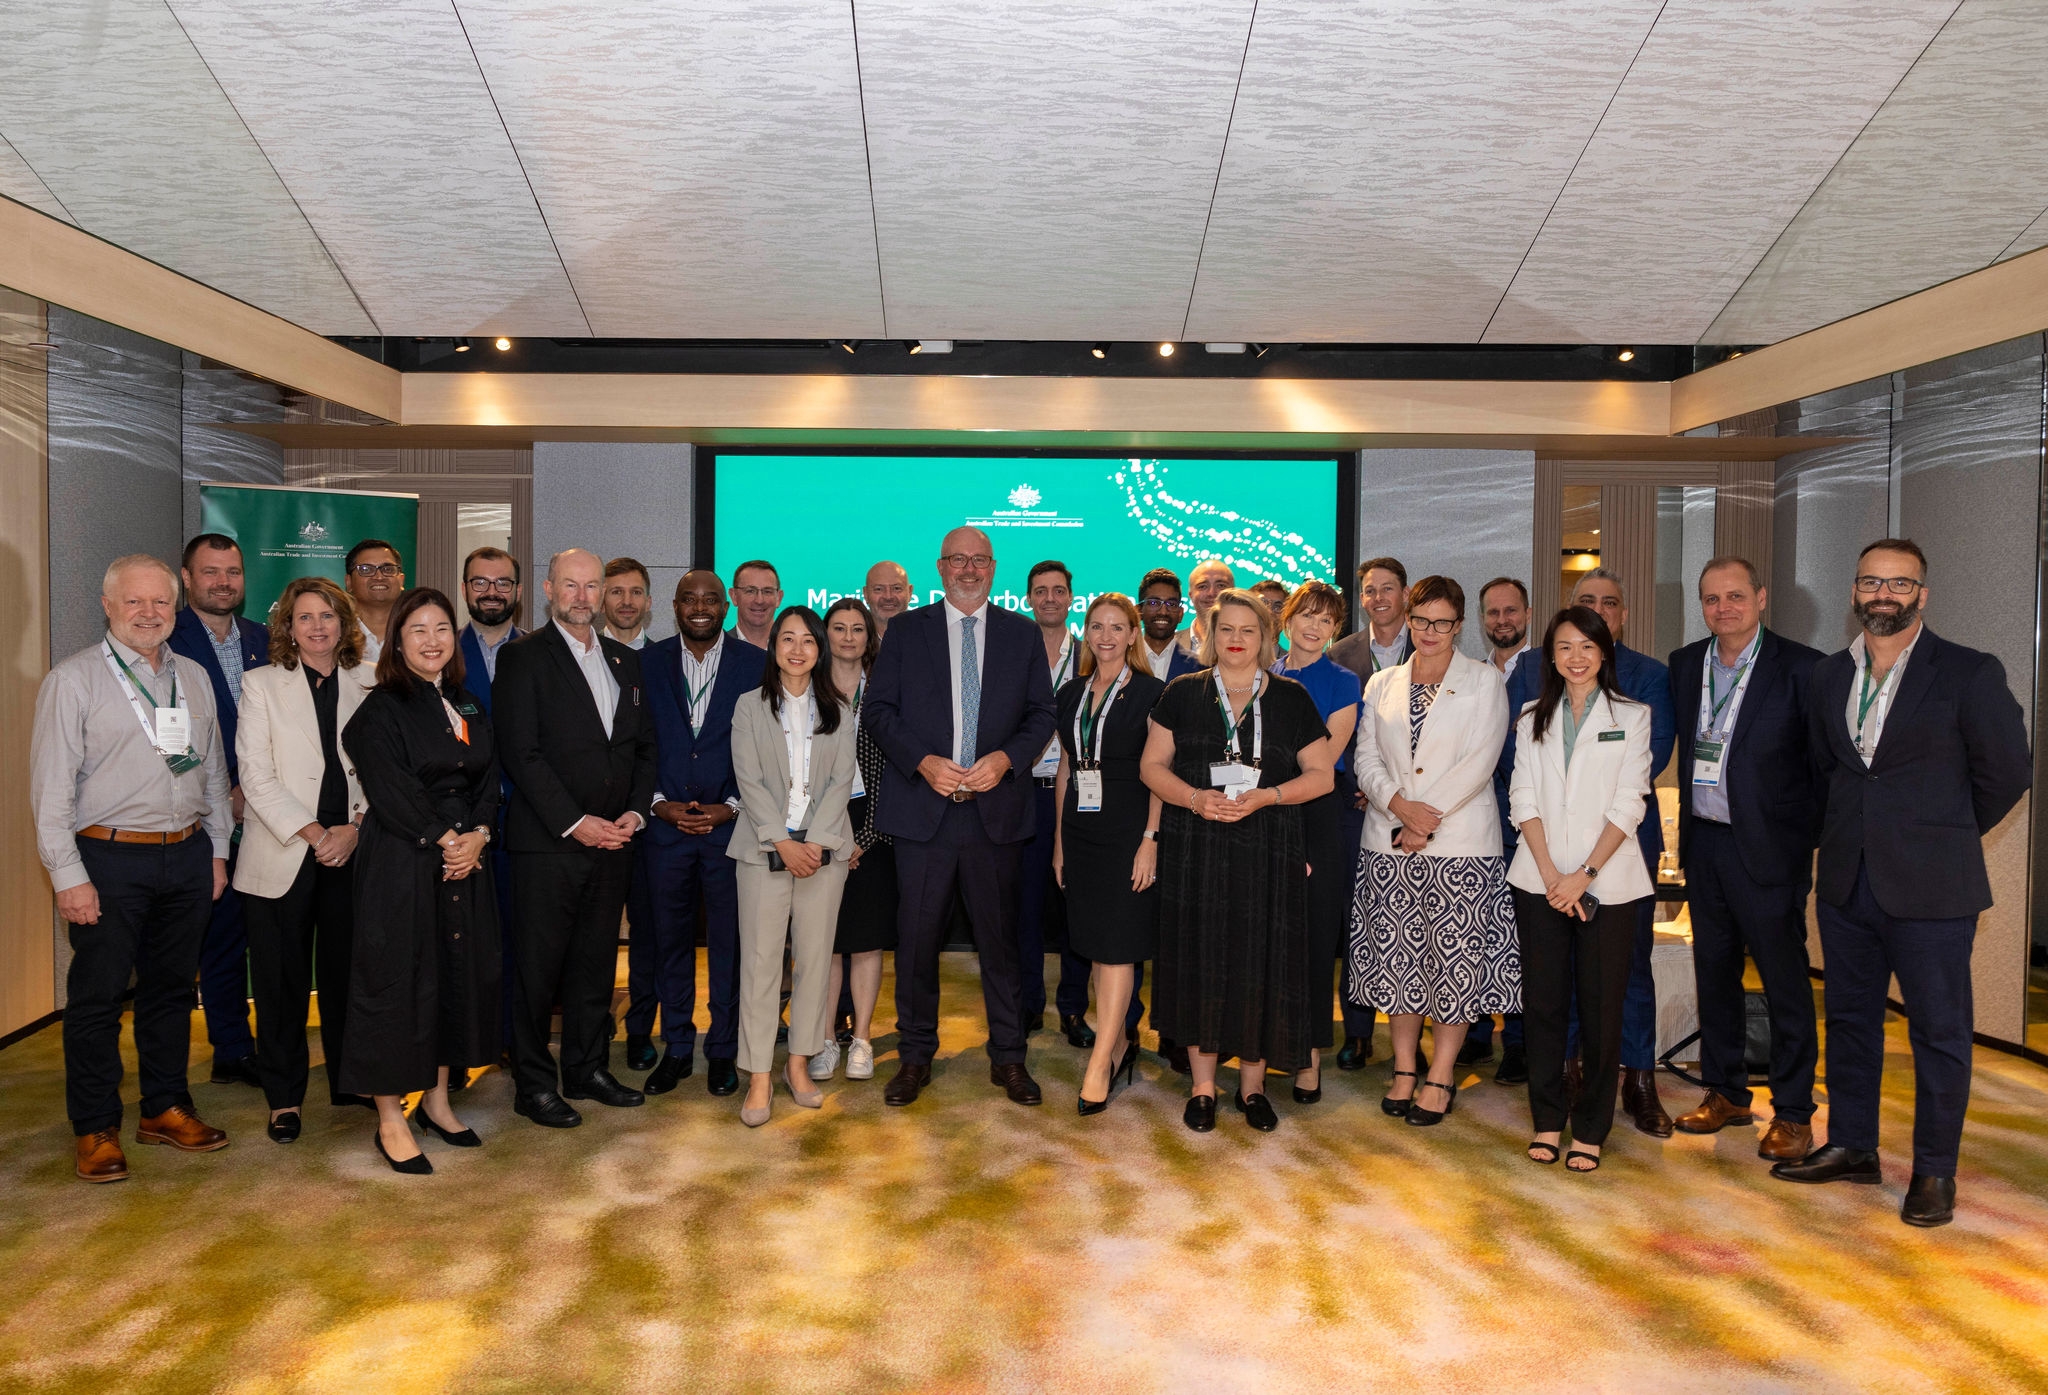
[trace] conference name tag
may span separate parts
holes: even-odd
[[[1079,770],[1074,772],[1076,786],[1077,812],[1090,813],[1101,811],[1103,794],[1102,773],[1097,770]]]
[[[1240,762],[1211,764],[1211,785],[1221,788],[1227,798],[1237,799],[1255,789],[1258,783],[1258,769]]]
[[[191,749],[191,719],[189,709],[182,707],[158,707],[154,709],[155,744],[158,751],[167,756],[182,756]]]
[[[1625,740],[1626,734],[1624,730],[1617,729],[1598,732],[1597,740],[1601,742],[1620,741]]]
[[[1057,773],[1060,756],[1059,744],[1056,738],[1047,748],[1033,768],[1032,773],[1035,778],[1053,778]]]
[[[1721,783],[1725,744],[1721,741],[1700,740],[1695,743],[1695,768],[1693,782],[1695,786],[1716,787]]]

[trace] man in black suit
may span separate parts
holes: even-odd
[[[1820,811],[1809,748],[1809,682],[1820,653],[1769,631],[1762,624],[1768,598],[1755,567],[1742,557],[1710,559],[1699,578],[1699,601],[1711,637],[1672,652],[1669,683],[1677,719],[1679,850],[1690,905],[1705,1098],[1673,1122],[1682,1131],[1701,1135],[1752,1122],[1745,1045],[1744,955],[1754,960],[1764,987],[1773,1032],[1770,1059],[1773,1121],[1758,1151],[1772,1161],[1798,1160],[1811,1151],[1818,1038],[1806,945],[1805,912]]]
[[[631,873],[631,840],[645,825],[654,784],[654,741],[637,652],[597,633],[593,623],[602,601],[603,562],[585,549],[568,549],[552,558],[544,587],[551,624],[508,645],[500,657],[493,687],[494,719],[503,765],[513,787],[505,837],[513,861],[517,977],[514,1022],[515,1111],[546,1127],[574,1128],[582,1119],[565,1099],[593,1099],[610,1106],[639,1106],[643,1095],[620,1084],[607,1068],[620,922]],[[549,1019],[558,994],[562,1009],[560,1080],[549,1047]]]
[[[890,624],[870,678],[862,715],[887,758],[878,805],[878,829],[894,839],[900,889],[896,982],[900,1067],[884,1093],[886,1104],[909,1105],[929,1081],[938,1043],[939,955],[956,889],[964,899],[977,944],[988,1025],[991,1078],[1016,1103],[1038,1105],[1042,1094],[1025,1066],[1021,976],[1015,922],[1020,855],[1035,828],[1034,788],[1027,774],[1053,733],[1055,717],[1050,678],[1035,624],[988,603],[996,565],[988,535],[965,525],[946,534],[937,567],[946,593],[942,603],[906,612]]]
[[[1915,1065],[1914,1169],[1900,1218],[1917,1227],[1945,1225],[1953,1216],[1956,1165],[1969,1092],[1974,1022],[1970,962],[1977,916],[1993,902],[1980,839],[2006,815],[2031,784],[2031,757],[2022,714],[1996,657],[1945,641],[1926,628],[1920,615],[1929,593],[1925,555],[1910,539],[1884,539],[1863,549],[1854,580],[1851,605],[1862,630],[1848,650],[1826,657],[1813,670],[1809,739],[1826,796],[1817,875],[1817,911],[1824,959],[1830,1116],[1828,1144],[1799,1161],[1778,1163],[1773,1175],[1795,1182],[1880,1182],[1878,1142],[1885,1013],[1890,982],[1896,975]]]

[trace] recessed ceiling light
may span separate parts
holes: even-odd
[[[1737,349],[1732,351],[1727,355],[1728,359],[1732,360],[1743,356],[1745,351],[1740,349]]]
[[[1636,356],[1635,352],[1633,348],[1623,347],[1617,355],[1618,361],[1625,363],[1633,361]]]
[[[1597,527],[1590,530],[1592,534],[1596,536],[1600,534],[1601,530]]]
[[[848,354],[852,354],[856,352],[857,345],[856,341],[846,340],[836,341],[838,347]]]
[[[495,340],[495,348],[501,352],[510,350],[512,346],[512,341],[508,338],[504,337],[500,337]]]
[[[1093,357],[1099,360],[1106,359],[1109,347],[1107,342],[1098,342],[1092,346],[1090,352]]]
[[[1158,353],[1160,357],[1167,358],[1172,357],[1175,352],[1175,345],[1171,342],[1161,342],[1158,346]]]
[[[472,346],[465,340],[458,340],[454,346],[454,352],[459,353],[469,352]]]

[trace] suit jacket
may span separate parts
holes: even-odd
[[[682,639],[680,635],[653,642],[639,652],[656,739],[655,789],[667,800],[716,804],[741,795],[733,770],[732,721],[736,705],[745,694],[759,692],[766,660],[765,651],[727,631],[702,730],[692,731],[682,675]],[[647,834],[651,851],[677,847],[701,840],[722,851],[727,847],[736,823],[723,824],[704,835],[690,835],[657,818]]]
[[[732,762],[743,805],[736,821],[723,832],[738,826],[742,835],[730,838],[727,854],[736,861],[763,866],[776,843],[788,837],[787,804],[791,775],[787,741],[779,720],[758,688],[742,697],[732,714]],[[836,731],[813,736],[810,803],[801,827],[808,842],[832,850],[835,861],[844,861],[852,852],[853,835],[847,812],[855,770],[855,722],[851,705],[842,703]]]
[[[465,625],[461,631],[460,642],[464,663],[464,688],[471,693],[486,716],[492,715],[492,675],[485,662],[483,646],[472,625]],[[507,645],[526,634],[515,626],[508,632]],[[502,647],[499,651],[501,658],[504,651]]]
[[[1165,651],[1169,656],[1168,669],[1164,678],[1159,680],[1163,683],[1168,683],[1185,674],[1199,671],[1201,667],[1197,659],[1184,648],[1177,635]],[[1149,665],[1146,671],[1150,672]]]
[[[1762,885],[1805,885],[1810,877],[1813,851],[1819,833],[1820,797],[1810,752],[1808,711],[1812,671],[1821,653],[1765,629],[1724,753],[1722,783],[1728,797],[1733,835],[1747,871]],[[1677,725],[1680,862],[1686,864],[1694,812],[1694,750],[1701,719],[1703,674],[1712,637],[1672,652],[1670,685]]]
[[[861,715],[888,759],[877,801],[877,826],[884,835],[929,841],[939,828],[947,802],[916,771],[927,755],[951,757],[957,748],[952,712],[953,683],[944,602],[906,612],[890,623],[869,680]],[[1029,771],[1054,734],[1054,700],[1036,623],[992,603],[988,606],[976,751],[985,754],[1001,749],[1009,758],[1010,769],[996,786],[971,801],[991,842],[1027,842],[1035,835],[1036,807]]]
[[[271,899],[286,895],[301,870],[308,847],[298,831],[314,821],[326,768],[312,692],[301,668],[265,665],[244,675],[242,713],[237,735],[247,816],[232,883],[239,892]],[[368,665],[336,670],[336,742],[375,681]],[[338,750],[346,778],[348,814],[352,820],[367,807],[353,762],[344,749]]]
[[[1410,742],[1411,666],[1405,663],[1376,673],[1365,687],[1352,765],[1358,786],[1368,797],[1362,846],[1369,851],[1391,852],[1394,821],[1388,807],[1395,794],[1441,809],[1443,817],[1427,851],[1432,856],[1500,856],[1499,825],[1491,776],[1509,721],[1503,681],[1490,664],[1455,653],[1414,746]]]
[[[1608,823],[1628,833],[1645,817],[1650,778],[1651,713],[1639,703],[1614,703],[1602,692],[1596,696],[1577,735],[1568,766],[1565,759],[1562,712],[1555,714],[1541,741],[1532,741],[1533,711],[1517,717],[1518,754],[1511,779],[1510,816],[1516,827],[1532,818],[1540,818],[1553,865],[1564,873],[1583,867]],[[1618,904],[1654,895],[1654,874],[1638,841],[1625,839],[1595,880],[1592,893],[1603,902]],[[1541,895],[1545,886],[1531,849],[1524,843],[1518,847],[1507,874],[1511,886]],[[1601,739],[1619,731],[1620,739]]]
[[[1370,626],[1331,643],[1327,652],[1331,659],[1359,676],[1362,682],[1369,682],[1379,670],[1371,646]],[[1405,625],[1400,632],[1398,663],[1405,663],[1413,654],[1412,637]]]
[[[566,834],[585,814],[613,820],[630,809],[651,822],[655,743],[638,653],[609,639],[598,639],[620,692],[607,738],[587,683],[563,633],[552,624],[505,646],[499,656],[492,717],[502,763],[513,789],[506,824],[506,848],[512,852],[571,852],[582,848]]]
[[[1824,792],[1824,817],[1819,846],[1817,894],[1831,904],[1844,905],[1853,895],[1859,861],[1866,866],[1873,894],[1886,914],[1911,920],[1971,917],[1993,905],[1981,841],[2030,787],[2032,761],[2022,714],[1996,657],[1949,642],[1923,629],[1893,697],[1878,747],[1868,768],[1855,750],[1846,711],[1856,664],[1847,650],[1820,659],[1813,671],[1809,739]]]
[[[211,682],[231,786],[240,785],[237,745],[238,710],[224,672],[213,649],[211,635],[196,612],[189,605],[178,612],[168,644],[173,651],[203,666]],[[238,615],[233,621],[241,648],[244,672],[268,665],[269,633],[268,628]]]

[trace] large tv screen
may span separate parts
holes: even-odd
[[[761,557],[777,566],[787,603],[823,608],[842,595],[859,592],[869,566],[886,558],[906,567],[921,605],[941,598],[935,563],[943,534],[964,522],[986,530],[998,561],[992,600],[1023,611],[1028,570],[1041,559],[1061,560],[1074,574],[1076,630],[1088,599],[1109,590],[1135,595],[1144,573],[1167,566],[1184,577],[1200,559],[1222,557],[1245,587],[1268,576],[1292,585],[1312,577],[1339,582],[1338,459],[1027,454],[719,453],[712,460],[714,566],[728,580],[738,562]]]

